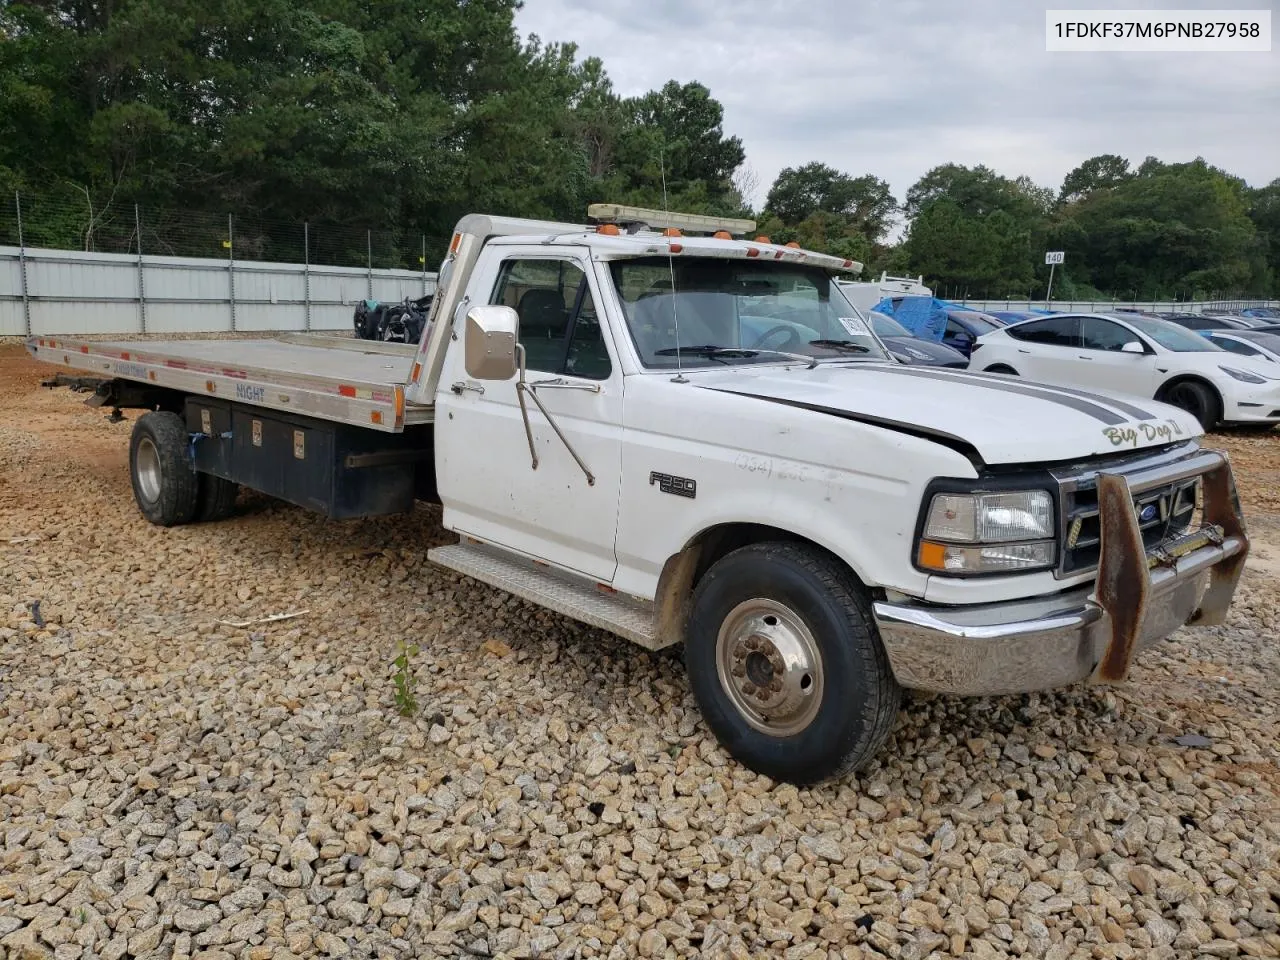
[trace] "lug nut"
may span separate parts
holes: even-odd
[[[745,695],[750,696],[755,693],[757,688],[752,682],[748,681],[742,685],[742,691]]]
[[[733,667],[731,672],[733,676],[737,677],[741,677],[745,676],[745,668],[739,664]]]

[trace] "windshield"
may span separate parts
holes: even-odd
[[[632,338],[646,368],[698,367],[779,361],[779,352],[818,359],[888,359],[862,317],[824,270],[812,267],[703,258],[646,257],[613,261],[610,268]]]
[[[911,333],[897,321],[891,317],[878,311],[871,311],[868,316],[873,329],[878,337],[912,337]]]
[[[1174,352],[1223,352],[1221,348],[1201,334],[1169,321],[1125,314],[1123,321],[1157,342],[1161,347]]]

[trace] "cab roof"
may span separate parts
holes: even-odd
[[[860,262],[803,249],[797,246],[775,244],[764,239],[755,240],[737,239],[721,236],[683,236],[673,231],[658,232],[647,230],[625,233],[600,227],[524,219],[469,215],[459,222],[455,232],[478,235],[483,239],[513,244],[586,246],[606,259],[652,256],[697,257],[803,264],[854,274],[863,270]]]

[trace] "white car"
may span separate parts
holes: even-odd
[[[1039,382],[1157,399],[1187,411],[1207,429],[1221,423],[1247,423],[1262,426],[1280,423],[1280,369],[1269,361],[1228,352],[1206,337],[1168,321],[1125,314],[1060,314],[1018,323],[979,337],[968,365],[971,370],[1015,375]]]
[[[1280,372],[1280,334],[1253,330],[1213,330],[1202,333],[1210,341],[1229,352],[1277,364],[1277,372]]]

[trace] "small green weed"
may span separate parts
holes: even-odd
[[[416,645],[409,645],[401,641],[398,655],[393,661],[395,672],[393,679],[395,688],[394,695],[397,710],[402,716],[410,717],[420,709],[413,690],[413,678],[411,666],[412,658],[420,651]]]

